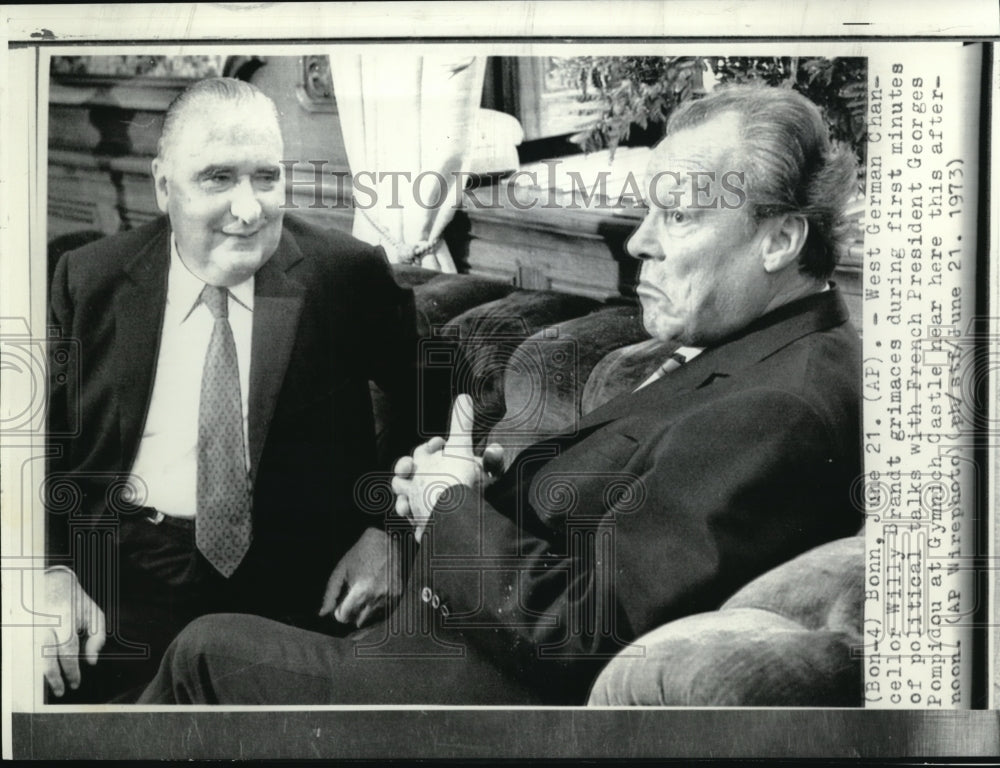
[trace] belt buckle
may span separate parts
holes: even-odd
[[[151,524],[155,525],[159,525],[166,519],[166,515],[161,511],[157,509],[154,509],[155,514],[152,516],[146,516],[145,519]]]

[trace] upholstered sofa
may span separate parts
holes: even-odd
[[[424,345],[423,428],[429,433],[443,433],[451,396],[461,390],[474,396],[478,440],[503,443],[508,460],[536,437],[572,426],[574,419],[645,380],[670,350],[644,333],[638,308],[628,301],[606,302],[548,291],[522,290],[501,282],[467,275],[446,275],[409,267],[396,267],[397,281],[414,289]],[[748,583],[716,610],[673,621],[634,641],[641,652],[622,653],[610,662],[592,686],[590,706],[860,706],[863,549],[861,534],[819,546]]]

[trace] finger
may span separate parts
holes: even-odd
[[[482,458],[484,471],[494,478],[502,474],[504,467],[504,449],[499,443],[492,443],[484,449]]]
[[[345,624],[355,622],[360,611],[363,606],[363,595],[365,590],[356,583],[348,591],[346,595],[337,607],[334,613],[334,618],[339,622]]]
[[[412,475],[414,470],[414,464],[413,459],[409,456],[404,456],[397,460],[394,466],[393,470],[395,478],[409,479]]]
[[[319,612],[318,616],[326,616],[333,610],[345,586],[346,580],[346,568],[341,560],[334,569],[328,581],[323,600]]]
[[[414,457],[430,455],[441,451],[444,447],[446,443],[445,439],[437,435],[426,442],[420,445],[414,450]]]
[[[88,664],[92,666],[97,664],[99,653],[104,646],[106,641],[105,618],[104,613],[93,601],[90,606],[87,628],[88,636],[84,648],[84,655]]]
[[[452,410],[451,421],[449,432],[448,444],[449,452],[453,454],[472,457],[472,435],[474,424],[474,405],[471,397],[465,393],[456,397]]]
[[[42,662],[43,676],[53,693],[57,698],[63,696],[65,688],[57,656],[48,656],[42,655]],[[48,642],[40,647],[41,652],[46,648],[52,647],[58,644],[58,640],[54,632],[49,631],[44,634]]]
[[[398,477],[394,477],[391,482],[391,489],[396,496],[408,497],[414,486],[413,482],[411,480]]]
[[[395,508],[396,514],[401,517],[411,521],[412,523],[412,511],[407,496],[403,495],[398,495],[396,499]]]
[[[74,632],[69,639],[59,646],[58,659],[62,671],[62,675],[72,690],[78,688],[81,680],[79,664],[79,641],[77,636]]]
[[[361,628],[365,626],[381,612],[380,609],[365,605],[361,609],[355,622],[356,628]]]

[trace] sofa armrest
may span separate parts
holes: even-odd
[[[861,702],[861,661],[851,657],[855,639],[843,633],[827,630],[810,630],[769,611],[754,609],[738,609],[698,614],[671,622],[638,639],[634,644],[614,658],[599,675],[592,688],[588,704],[594,706],[858,706]]]
[[[598,706],[860,706],[862,702],[862,679],[860,622],[862,610],[863,538],[851,537],[824,544],[764,574],[736,593],[720,610],[690,616],[670,622],[642,636],[612,660],[595,680],[588,704]]]

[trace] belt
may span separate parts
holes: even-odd
[[[164,525],[181,528],[186,530],[193,529],[195,525],[195,518],[184,518],[167,515],[155,508],[149,507],[141,507],[138,511],[139,515],[147,522],[154,525]]]

